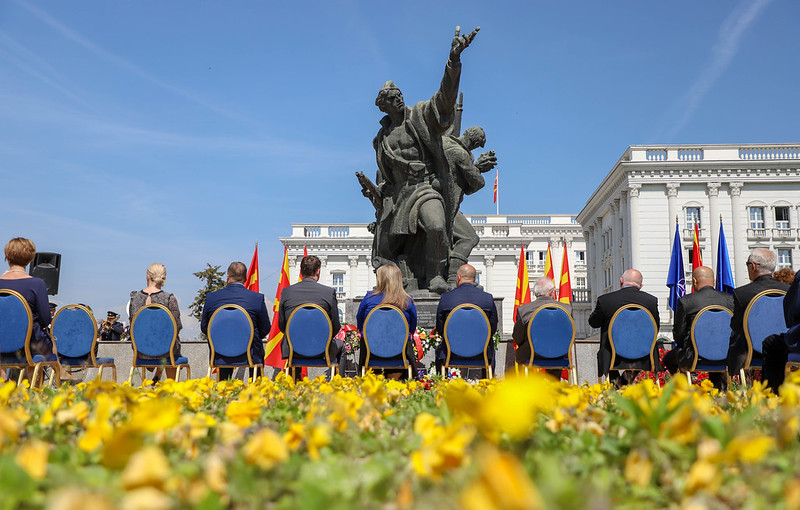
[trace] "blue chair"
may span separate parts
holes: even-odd
[[[728,308],[712,305],[701,309],[693,320],[690,331],[690,338],[692,343],[694,354],[692,365],[686,372],[689,383],[691,384],[691,373],[696,371],[713,372],[723,372],[727,375],[727,358],[730,342],[731,331],[730,322],[733,313]]]
[[[333,367],[332,376],[336,373],[339,365],[331,363],[329,349],[333,334],[331,321],[327,313],[318,304],[307,303],[294,308],[287,321],[285,335],[289,349],[289,356],[287,360],[285,370],[288,375],[291,368],[300,367]]]
[[[60,381],[60,367],[55,354],[45,356],[41,355],[32,355],[30,343],[33,336],[33,321],[31,309],[24,297],[15,291],[3,289],[0,293],[0,371],[12,368],[20,369],[18,384],[22,382],[24,375],[24,370],[33,368],[33,373],[31,379],[33,387],[38,384],[39,371],[46,367],[52,368],[49,384],[53,385],[56,375]],[[18,351],[24,351],[24,357],[18,357]],[[46,309],[45,313],[50,313]]]
[[[191,377],[191,371],[187,357],[182,357],[175,358],[171,352],[177,338],[177,326],[175,320],[169,310],[161,304],[153,303],[140,309],[133,317],[130,328],[130,334],[133,350],[133,361],[129,376],[130,383],[137,367],[141,370],[142,382],[145,378],[144,368],[176,368],[176,381],[180,381],[180,369],[185,368],[187,379]],[[156,358],[154,359],[140,358],[140,354]]]
[[[113,381],[116,381],[116,366],[113,358],[96,358],[97,332],[97,325],[91,312],[84,305],[67,305],[59,310],[54,317],[51,328],[53,340],[59,360],[63,366],[73,368],[98,368],[96,379],[101,380],[104,368],[111,368]]]
[[[366,358],[362,370],[362,377],[369,368],[404,368],[408,370],[409,380],[412,376],[412,369],[406,355],[406,349],[409,336],[409,325],[403,312],[396,306],[386,304],[377,306],[370,311],[364,322],[363,330],[364,342],[366,349]]]
[[[489,379],[493,377],[492,370],[488,357],[488,351],[491,339],[491,328],[488,318],[482,309],[472,304],[461,304],[452,310],[445,321],[443,334],[446,351],[446,360],[442,367],[442,375],[444,376],[448,367],[471,368],[484,368]]]
[[[789,352],[785,369],[785,376],[788,378],[793,371],[800,369],[800,353],[794,352]]]
[[[784,332],[786,328],[783,306],[784,290],[770,289],[761,292],[752,298],[745,311],[743,321],[743,328],[748,350],[747,358],[743,367],[740,371],[741,383],[745,385],[745,370],[761,370],[763,365],[762,350],[763,340],[770,335]],[[754,359],[753,353],[758,353],[758,357]]]
[[[555,303],[534,310],[527,327],[527,340],[530,346],[530,359],[524,364],[526,375],[529,368],[560,369],[568,369],[570,384],[577,384],[577,373],[572,357],[572,348],[575,337],[575,327],[574,322],[568,311],[563,305]],[[535,359],[535,355],[539,355],[539,359]]]
[[[625,370],[615,365],[618,357],[622,357],[632,361],[648,360],[650,364],[650,371],[655,371],[655,361],[653,357],[653,351],[657,338],[658,329],[653,315],[643,306],[636,304],[629,304],[622,307],[615,312],[609,324],[608,335],[611,351],[610,370]]]
[[[218,308],[211,316],[208,326],[208,340],[210,351],[210,360],[208,372],[209,379],[213,369],[246,367],[248,371],[252,368],[253,380],[257,377],[258,369],[261,368],[261,375],[264,376],[264,368],[263,359],[256,362],[252,359],[251,348],[254,338],[254,327],[250,316],[245,309],[238,305],[230,304]],[[246,360],[238,362],[227,362],[225,358],[241,357],[246,355]],[[222,361],[217,361],[217,355],[222,356]],[[219,371],[217,371],[217,378],[219,381]]]

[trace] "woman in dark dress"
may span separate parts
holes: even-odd
[[[9,265],[9,269],[0,275],[0,289],[16,291],[27,301],[31,311],[33,320],[32,336],[30,340],[31,355],[50,355],[54,353],[53,343],[47,331],[51,318],[50,309],[46,285],[42,279],[28,275],[25,268],[33,261],[36,251],[34,243],[29,239],[18,237],[12,239],[5,245],[4,256]],[[60,371],[62,380],[74,380],[62,366]],[[19,357],[25,357],[24,350],[15,354]],[[5,373],[0,377],[5,378]]]
[[[179,305],[174,295],[162,290],[167,274],[165,266],[159,263],[154,263],[147,267],[146,276],[147,287],[139,291],[131,291],[128,310],[129,318],[131,322],[138,311],[147,305],[153,303],[164,305],[171,313],[176,323],[178,335],[182,327]],[[174,358],[181,357],[180,338],[177,337],[172,351]],[[168,378],[175,379],[176,369],[169,367],[166,371]],[[157,369],[154,380],[160,379],[161,369]],[[139,357],[149,359],[161,359],[153,358],[140,354]]]
[[[404,313],[409,325],[409,339],[406,352],[409,363],[413,363],[416,358],[413,347],[413,334],[416,329],[417,319],[416,307],[411,297],[403,288],[401,270],[396,266],[389,263],[378,268],[376,272],[377,282],[375,289],[367,293],[360,305],[357,314],[357,326],[362,338],[360,345],[359,366],[363,366],[366,359],[366,350],[363,338],[363,327],[367,316],[374,307],[383,304],[388,304],[396,306]],[[386,376],[397,380],[405,371],[387,371]]]

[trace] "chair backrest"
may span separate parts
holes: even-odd
[[[639,359],[651,355],[653,347],[657,337],[657,326],[651,313],[641,305],[635,304],[628,304],[617,310],[612,317],[609,325],[608,334],[614,357],[619,356],[630,359]]]
[[[177,335],[177,325],[171,313],[164,305],[153,303],[138,310],[131,321],[130,335],[135,355],[142,354],[155,357],[159,356],[170,357],[171,363],[175,364],[172,358],[171,351]]]
[[[482,354],[485,356],[491,335],[491,328],[488,318],[482,309],[472,304],[462,304],[453,309],[446,319],[443,334],[448,351],[457,356],[467,358],[476,357]]]
[[[733,313],[727,308],[713,305],[702,308],[695,317],[691,326],[690,335],[696,357],[711,361],[722,361],[727,358],[730,342],[731,331],[730,322]]]
[[[26,347],[26,340],[31,337],[33,325],[32,314],[29,305],[22,295],[12,290],[2,289],[0,293],[0,353],[9,354]],[[26,349],[26,356],[30,361],[29,349]]]
[[[760,292],[750,302],[744,313],[743,326],[745,336],[754,351],[761,353],[763,340],[769,335],[784,332],[786,328],[783,306],[785,291],[773,289]]]
[[[575,337],[575,327],[574,322],[564,305],[554,304],[543,306],[535,310],[528,324],[527,333],[531,343],[531,360],[534,354],[548,358],[561,358],[568,355]]]
[[[207,333],[213,361],[214,354],[233,357],[247,354],[249,360],[250,350],[254,334],[254,327],[250,315],[240,305],[230,304],[221,307],[214,311],[209,321]]]
[[[409,326],[405,316],[398,307],[391,305],[379,305],[371,310],[364,321],[363,331],[365,344],[370,355],[386,358],[391,358],[401,356],[405,359],[405,349],[409,334]]]
[[[288,318],[286,328],[286,338],[292,353],[304,357],[318,357],[323,355],[327,356],[328,346],[333,334],[331,321],[327,313],[318,304],[306,303],[295,308]]]
[[[68,305],[58,310],[53,319],[51,330],[56,349],[59,355],[74,358],[85,357],[91,353],[97,336],[97,325],[91,312],[82,305]]]

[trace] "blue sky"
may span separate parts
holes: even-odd
[[[463,55],[464,126],[482,125],[499,160],[501,213],[576,213],[629,144],[798,142],[800,64],[800,3],[795,0],[696,1],[444,2],[299,2],[46,0],[34,2],[0,1],[0,241],[19,235],[33,238],[39,250],[62,253],[59,303],[84,302],[101,315],[106,309],[122,310],[131,290],[143,288],[146,265],[159,260],[169,268],[166,288],[187,308],[201,284],[192,274],[208,262],[225,267],[232,260],[250,261],[255,241],[259,242],[262,292],[273,297],[282,253],[279,237],[289,235],[291,222],[368,222],[374,213],[352,174],[358,170],[375,175],[373,140],[381,115],[373,101],[384,80],[395,80],[409,104],[429,98],[439,84],[455,25],[483,30]],[[494,213],[491,185],[464,201],[465,213]],[[196,335],[196,326],[187,323],[186,338]]]

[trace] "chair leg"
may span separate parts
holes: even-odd
[[[744,386],[746,385],[745,371],[743,367],[741,370],[740,368],[740,381],[743,387]]]
[[[487,369],[488,377],[489,379],[493,379],[493,374],[491,366],[488,366]]]
[[[690,386],[692,385],[691,373],[687,371],[686,374],[687,380]]]
[[[529,369],[528,365],[525,365],[524,368],[524,375],[527,377],[529,374]]]
[[[59,383],[61,379],[60,368],[60,367],[58,363],[56,363],[51,366],[51,372],[50,379],[48,384],[53,388],[54,378],[57,374],[58,378]]]

